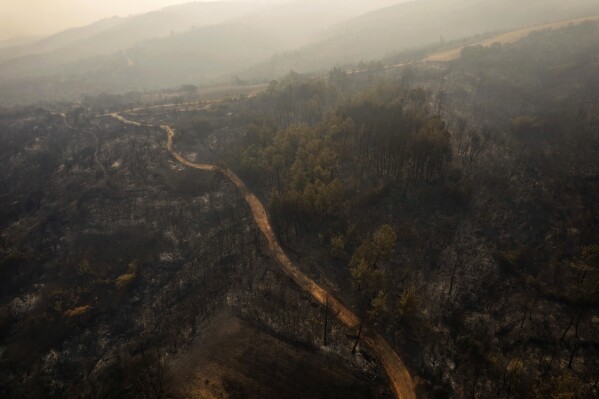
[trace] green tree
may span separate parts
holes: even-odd
[[[371,301],[370,305],[370,309],[368,311],[368,316],[371,321],[375,323],[385,319],[388,315],[389,311],[388,304],[388,296],[386,290],[380,289]]]
[[[345,245],[346,247],[345,237],[342,234],[331,237],[330,244],[330,251],[331,255],[337,258],[342,258],[346,256]]]
[[[396,309],[396,315],[399,321],[411,320],[417,315],[419,307],[419,299],[415,289],[405,289],[397,302]]]
[[[387,304],[388,301],[386,291],[384,290],[385,272],[384,268],[378,267],[379,262],[388,260],[394,248],[397,237],[390,225],[383,225],[370,237],[366,237],[355,251],[349,263],[350,272],[354,286],[357,290],[360,301],[360,306],[367,313],[370,318],[377,319],[386,315],[388,311]]]
[[[373,245],[376,252],[376,258],[375,262],[373,266],[376,266],[376,261],[381,260],[387,260],[390,256],[392,252],[395,247],[397,236],[393,228],[389,225],[383,225],[376,231],[373,237]]]
[[[377,230],[371,238],[369,237],[364,239],[353,255],[351,264],[356,264],[363,260],[371,268],[376,268],[379,262],[388,260],[395,246],[397,236],[392,227],[388,225],[383,225]]]

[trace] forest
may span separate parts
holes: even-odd
[[[512,46],[465,47],[461,59],[448,66],[410,67],[398,72],[374,70],[355,77],[335,68],[324,82],[292,74],[284,80],[271,83],[267,90],[239,107],[237,119],[251,121],[238,137],[209,146],[267,201],[272,221],[285,248],[319,281],[325,281],[369,323],[384,332],[428,382],[428,394],[464,397],[593,397],[597,391],[597,326],[599,241],[597,217],[598,173],[598,25],[590,23],[561,30],[534,34]],[[205,116],[179,123],[184,138],[193,131],[203,131],[198,145],[209,145],[220,131],[206,122]]]
[[[263,398],[379,398],[394,397],[384,366],[366,342],[366,332],[379,334],[406,364],[419,398],[595,398],[599,393],[599,57],[599,22],[587,22],[559,29],[536,32],[515,43],[463,47],[460,58],[450,62],[410,62],[398,67],[372,62],[353,70],[335,67],[324,76],[291,72],[279,79],[217,99],[199,98],[193,84],[160,92],[88,95],[78,105],[23,106],[0,109],[0,239],[0,397],[186,398],[191,397]],[[311,297],[280,268],[245,201],[250,192],[261,201],[284,252],[301,271],[357,315],[360,321],[357,332],[347,327],[330,306]],[[217,165],[211,172],[187,167],[169,154],[165,126],[175,129],[174,150],[189,162]],[[248,191],[239,190],[226,175],[228,169],[242,180]],[[126,124],[110,115],[118,112],[138,125]]]

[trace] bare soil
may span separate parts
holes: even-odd
[[[286,342],[250,322],[231,314],[223,313],[215,317],[187,353],[174,361],[171,370],[174,376],[173,386],[178,387],[176,396],[190,398],[372,398],[390,397],[390,392],[374,391],[372,382],[358,370],[349,368],[344,362],[335,355],[293,342]]]

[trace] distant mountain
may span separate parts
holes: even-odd
[[[69,29],[53,35],[29,42],[0,49],[0,62],[22,56],[51,52],[76,42],[84,40],[101,32],[116,26],[123,22],[124,18],[115,17],[99,20],[87,26]]]
[[[258,1],[254,2],[195,2],[127,18],[112,18],[84,27],[63,32],[36,42],[16,47],[23,55],[0,61],[0,89],[9,97],[27,98],[34,92],[36,99],[43,98],[42,91],[46,90],[48,98],[76,98],[84,93],[116,92],[176,86],[184,83],[203,84],[227,81],[236,76],[245,80],[262,80],[276,78],[293,70],[300,72],[327,70],[337,65],[381,58],[391,53],[492,31],[504,30],[599,13],[599,0],[439,0],[375,0],[368,2],[357,0],[304,0],[273,4]],[[0,59],[8,49],[0,49]]]
[[[25,44],[40,40],[43,36],[16,36],[18,37],[14,37],[6,39],[0,40],[0,49],[3,49],[8,47],[12,47],[21,46]]]
[[[380,58],[390,53],[436,43],[442,40],[452,40],[492,31],[505,30],[563,19],[595,14],[599,14],[599,0],[416,0],[380,9],[336,25],[323,34],[321,39],[300,49],[276,56],[254,67],[242,74],[243,77],[260,78],[267,78],[284,74],[292,70],[302,72],[320,69],[327,69],[335,65]]]
[[[257,2],[197,2],[165,8],[161,10],[127,18],[114,17],[102,20],[90,25],[65,31],[33,43],[0,51],[0,73],[12,77],[28,75],[67,63],[101,55],[111,54],[128,48],[142,41],[188,30],[193,27],[199,27],[218,24],[230,19],[236,18],[267,6],[263,3]]]
[[[101,64],[105,61],[96,57],[107,55],[107,62],[112,63],[119,52],[142,47],[151,52],[147,44],[141,44],[151,39],[164,38],[166,44],[170,42],[169,36],[176,34],[185,35],[187,31],[205,27],[232,23],[245,26],[251,31],[260,31],[263,35],[275,37],[283,47],[262,46],[258,43],[254,43],[256,54],[264,54],[264,49],[281,51],[296,48],[313,41],[316,35],[332,25],[357,16],[367,11],[403,0],[374,0],[367,2],[359,0],[299,0],[281,3],[274,3],[258,0],[254,1],[233,1],[195,2],[169,7],[153,12],[126,18],[116,17],[99,21],[90,25],[65,31],[36,42],[0,50],[0,79],[10,79],[51,74],[74,69],[64,67],[70,63],[94,59]],[[193,43],[188,43],[186,50],[191,52],[200,51]],[[239,69],[247,68],[247,64],[234,65]],[[186,40],[180,35],[176,41],[180,43]],[[164,46],[161,42],[151,41],[159,47]],[[175,66],[178,61],[176,57],[172,59]],[[226,35],[227,27],[221,31]],[[189,35],[197,35],[197,30]],[[254,56],[245,61],[254,60]],[[83,62],[78,65],[88,64]]]
[[[278,38],[287,42],[290,49],[305,45],[315,40],[331,26],[356,17],[370,11],[410,0],[298,0],[257,11],[239,20],[240,22],[258,29],[266,29]]]
[[[50,52],[17,57],[0,63],[0,80],[15,79],[45,75],[76,76],[94,80],[96,86],[101,86],[109,79],[111,88],[116,81],[121,82],[128,87],[159,87],[187,82],[199,83],[222,74],[240,71],[275,54],[309,42],[326,27],[355,16],[375,4],[356,6],[357,1],[326,0],[304,0],[280,4],[242,2],[236,3],[228,2],[190,3],[131,18],[100,32],[69,44]],[[391,0],[380,0],[385,3]]]
[[[61,74],[73,76],[93,82],[95,86],[106,87],[119,86],[125,90],[170,87],[186,83],[200,84],[211,78],[226,73],[234,72],[241,65],[250,65],[266,58],[276,52],[286,48],[284,42],[265,32],[246,25],[232,23],[192,29],[184,33],[175,34],[166,38],[149,40],[134,46],[127,50],[112,55],[89,59],[61,67]]]

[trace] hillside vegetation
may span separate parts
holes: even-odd
[[[313,275],[333,285],[370,323],[386,333],[431,385],[422,387],[423,395],[525,397],[594,397],[597,389],[598,312],[599,234],[597,219],[599,137],[597,133],[599,24],[589,23],[561,30],[537,33],[514,45],[464,48],[461,59],[447,67],[416,67],[397,72],[368,72],[353,78],[338,70],[331,73],[327,84],[291,76],[248,103],[249,110],[256,115],[235,148],[228,143],[221,149],[242,176],[269,202],[271,215],[281,240]]]

